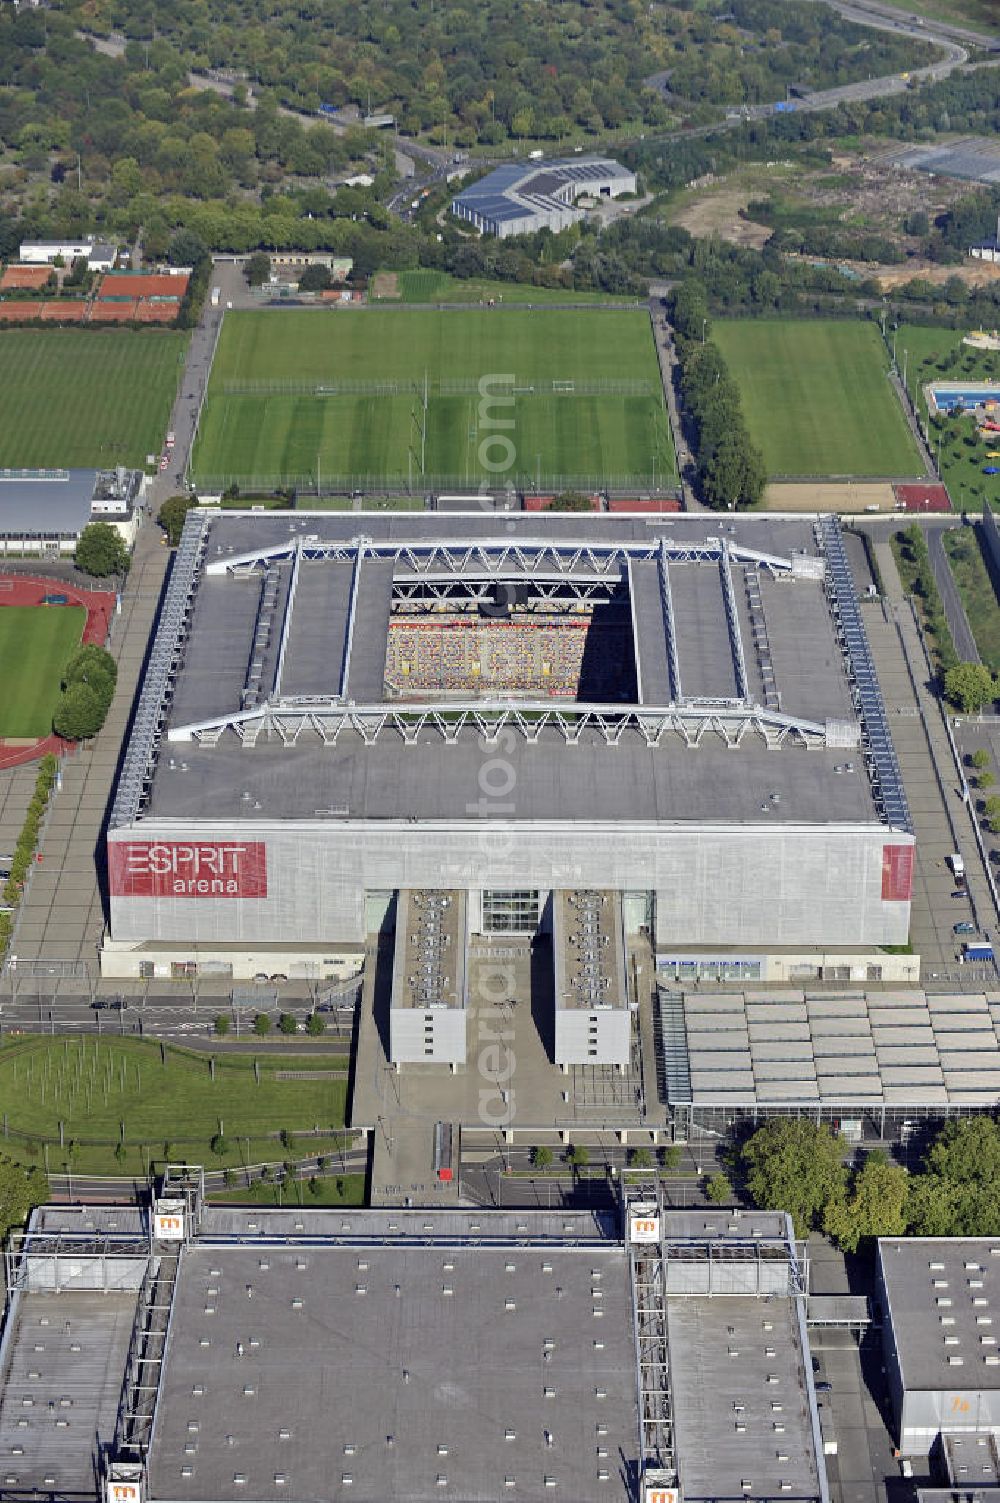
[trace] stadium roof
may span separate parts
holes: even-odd
[[[672,1103],[748,1110],[790,1106],[880,1108],[991,1106],[1000,1098],[1000,993],[844,992],[822,994],[741,992],[682,995],[683,1035],[671,1032],[666,1044]]]
[[[32,537],[68,536],[79,534],[91,519],[91,508],[97,473],[94,469],[50,470],[0,469],[0,535]]]
[[[563,212],[577,195],[586,193],[588,186],[596,186],[618,178],[624,182],[633,180],[633,174],[613,159],[581,156],[573,158],[509,163],[500,166],[458,194],[453,203],[463,205],[479,218],[499,222],[515,220],[554,210]]]
[[[1000,1362],[993,1338],[1000,1307],[1000,1238],[934,1238],[878,1239],[878,1251],[882,1279],[904,1391],[1000,1390]],[[944,1327],[943,1316],[951,1323]]]
[[[483,516],[194,513],[178,557],[116,803],[115,825],[146,817],[281,819],[341,818],[449,820],[478,800],[483,743],[501,720],[516,729],[509,755],[519,774],[515,819],[673,821],[871,824],[880,819],[906,829],[908,819],[886,730],[881,765],[859,747],[858,706],[861,690],[882,707],[863,637],[851,651],[852,683],[828,598],[822,558],[811,520],[662,518]],[[433,596],[457,587],[487,596],[499,578],[525,581],[540,599],[546,590],[630,597],[640,702],[594,705],[507,695],[388,701],[384,681],[389,608],[412,590]],[[573,778],[566,777],[566,744],[572,747]]]

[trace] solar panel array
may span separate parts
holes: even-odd
[[[695,1105],[748,1106],[812,1105],[912,1107],[993,1105],[1000,1097],[1000,993],[934,994],[912,991],[829,995],[746,993],[684,994],[683,1005],[691,1095]]]

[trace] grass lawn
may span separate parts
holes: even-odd
[[[111,1174],[144,1171],[148,1160],[161,1162],[169,1156],[220,1168],[331,1150],[344,1120],[347,1080],[342,1056],[218,1054],[213,1079],[211,1057],[135,1038],[54,1038],[19,1039],[0,1048],[0,1100],[5,1130],[28,1136],[31,1144],[11,1134],[0,1145],[10,1155],[42,1162],[46,1142],[50,1170],[61,1170],[67,1158],[74,1170]],[[291,1134],[317,1129],[326,1136],[297,1140],[290,1149],[268,1135],[286,1129]],[[210,1141],[221,1130],[227,1150],[220,1155],[210,1151]],[[60,1121],[65,1146],[74,1140],[78,1146],[72,1158],[60,1143]],[[126,1153],[116,1159],[115,1146],[123,1139]],[[322,1079],[310,1078],[314,1071],[330,1072]]]
[[[922,388],[932,382],[991,381],[1000,383],[1000,352],[981,351],[962,345],[963,330],[903,325],[895,333],[898,365],[902,371],[905,351],[908,387],[925,422],[929,416]],[[940,438],[940,468],[955,509],[981,512],[983,501],[989,498],[995,509],[1000,505],[1000,476],[984,476],[982,467],[1000,463],[986,455],[1000,449],[989,437],[979,439],[973,417],[960,415],[950,419],[933,418],[930,422],[932,446],[936,455]]]
[[[195,475],[204,490],[221,490],[234,479],[244,488],[288,483],[305,492],[314,487],[318,467],[327,489],[377,490],[380,481],[391,487],[412,478],[414,489],[475,488],[480,482],[551,486],[648,485],[647,476],[670,484],[676,470],[648,315],[641,311],[373,309],[350,312],[236,312],[225,319],[194,461]],[[226,383],[236,380],[335,385],[338,380],[399,382],[400,390],[377,395],[329,391],[226,393]],[[642,382],[642,395],[533,390],[534,383]],[[514,404],[486,406],[477,385],[486,376],[498,400],[513,391]],[[425,377],[428,397],[425,433],[423,401]]]
[[[980,542],[980,528],[963,527],[946,535],[944,544],[980,655],[995,673],[1000,672],[1000,608]]]
[[[61,672],[79,644],[86,621],[86,610],[78,606],[0,606],[0,661],[3,665],[3,685],[0,694],[0,736],[15,738],[33,738],[51,734],[53,712],[61,691]]]
[[[95,467],[120,463],[142,466],[148,453],[156,452],[163,441],[187,346],[188,334],[172,331],[90,330],[0,330],[0,468]]]
[[[281,1184],[256,1182],[248,1188],[213,1191],[207,1197],[213,1203],[277,1206],[286,1205],[300,1205],[305,1208],[347,1205],[360,1206],[365,1204],[365,1174],[349,1174],[334,1176],[315,1176],[311,1189],[309,1178],[292,1180]]]
[[[809,320],[717,320],[712,332],[742,393],[744,411],[751,434],[762,450],[770,476],[920,476],[923,467],[897,398],[887,378],[888,362],[878,329],[871,323]]]
[[[601,292],[535,287],[525,284],[483,279],[462,280],[442,271],[431,269],[416,269],[398,273],[399,296],[403,302],[417,304],[442,303],[477,303],[491,299],[510,304],[634,304],[635,300],[616,297]]]

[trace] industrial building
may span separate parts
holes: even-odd
[[[94,1205],[40,1208],[7,1250],[7,1305],[0,1348],[0,1484],[6,1496],[46,1496],[111,1503],[228,1503],[236,1499],[381,1503],[564,1496],[591,1503],[728,1497],[827,1503],[828,1494],[805,1323],[806,1262],[783,1213],[664,1210],[656,1197],[635,1196],[614,1212],[216,1208],[203,1204],[196,1172],[171,1173],[151,1212]]]
[[[105,975],[340,976],[358,970],[367,938],[392,924],[394,894],[404,889],[464,892],[468,935],[551,935],[560,890],[617,893],[625,935],[645,931],[658,949],[699,955],[753,951],[762,967],[774,952],[842,948],[894,971],[879,947],[907,942],[914,847],[907,806],[837,519],[564,516],[540,522],[529,516],[258,514],[198,510],[188,515],[129,738],[108,833],[110,926],[102,957]],[[618,994],[618,967],[601,977]]]
[[[995,1439],[1000,1426],[1000,1237],[879,1239],[876,1290],[881,1307],[885,1365],[901,1453],[926,1457],[940,1443],[963,1494],[972,1494],[979,1485],[997,1485]]]
[[[1000,1097],[1000,993],[934,993],[918,990],[828,988],[814,994],[789,988],[751,991],[682,991],[660,979],[655,1003],[662,1046],[662,1093],[679,1137],[725,1136],[738,1124],[777,1114],[799,1113],[828,1122],[849,1142],[904,1139],[927,1119],[993,1108]]]
[[[483,233],[502,238],[548,229],[556,233],[584,217],[585,209],[577,206],[577,199],[613,198],[637,192],[636,175],[612,159],[580,156],[569,159],[538,160],[503,164],[458,194],[452,202],[451,213]]]
[[[48,470],[0,469],[0,555],[56,557],[74,552],[80,533],[92,521],[107,522],[116,527],[130,548],[134,542],[144,483],[144,474],[121,467],[110,471],[52,469]]]

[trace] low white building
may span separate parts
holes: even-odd
[[[116,245],[87,239],[57,241],[22,241],[20,248],[20,259],[23,264],[52,265],[60,257],[68,266],[78,259],[85,259],[92,271],[109,271],[115,266],[118,251]]]

